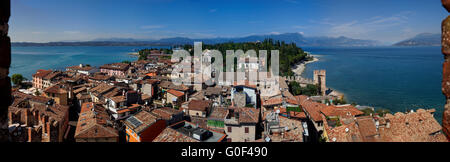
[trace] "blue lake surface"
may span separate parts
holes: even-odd
[[[435,117],[440,123],[442,119],[442,114],[445,98],[441,91],[442,68],[443,58],[439,47],[377,47],[369,48],[365,47],[357,48],[342,48],[304,47],[303,49],[319,57],[319,61],[307,65],[305,72],[303,74],[305,77],[312,78],[313,70],[324,69],[327,71],[327,86],[337,90],[345,94],[345,98],[349,103],[354,102],[360,105],[366,105],[373,106],[377,108],[387,108],[394,112],[405,111],[410,109],[427,108],[435,108],[436,112]],[[135,50],[152,47],[118,46],[103,46],[95,47],[89,46],[83,47],[61,46],[53,46],[51,47],[12,47],[12,65],[10,70],[10,74],[19,73],[30,79],[32,74],[39,69],[63,69],[68,66],[77,65],[81,63],[95,66],[99,66],[108,63],[120,62],[126,60],[134,61],[138,58],[128,54]]]
[[[377,108],[387,108],[394,112],[404,112],[411,109],[415,110],[419,108],[436,108],[435,118],[441,123],[442,121],[442,112],[444,108],[445,98],[441,91],[442,69],[443,57],[440,47],[375,47],[341,48],[307,47],[303,49],[318,57],[319,61],[307,65],[303,75],[311,79],[313,75],[313,70],[322,69],[326,69],[326,82],[327,86],[340,92],[344,93],[346,100],[350,103],[354,102],[360,105],[366,105],[373,106]]]
[[[82,64],[89,64],[92,66],[100,66],[109,63],[121,62],[126,60],[133,61],[137,59],[137,57],[129,54],[137,50],[147,48],[153,48],[151,47],[138,46],[44,46],[42,47],[12,47],[12,61],[10,71],[10,75],[17,73],[23,74],[25,78],[31,79],[33,74],[39,69],[51,69],[60,70],[65,69],[65,67]],[[161,48],[159,47],[153,47],[154,48]]]

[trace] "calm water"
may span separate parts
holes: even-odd
[[[343,93],[348,102],[355,102],[361,105],[368,105],[380,108],[387,108],[394,112],[420,108],[434,108],[437,110],[436,117],[441,123],[443,106],[445,99],[441,91],[442,68],[443,56],[440,51],[440,47],[388,47],[366,48],[312,48],[304,48],[304,49],[319,57],[319,61],[314,63],[308,64],[304,74],[307,78],[312,78],[313,70],[318,69],[327,69],[327,86]],[[56,47],[12,47],[12,60],[11,75],[15,73],[20,73],[30,79],[32,74],[39,69],[63,69],[68,66],[77,65],[81,63],[95,66],[99,66],[107,63],[120,62],[124,60],[135,60],[136,56],[127,55],[134,50],[151,47],[132,47],[128,46],[124,47],[111,46],[105,47],[67,47],[58,46]]]
[[[312,47],[303,49],[319,57],[319,61],[314,63],[308,64],[304,74],[305,77],[312,78],[313,70],[319,69],[323,69],[327,70],[326,77],[328,87],[335,89],[345,94],[345,97],[348,102],[354,102],[361,105],[369,105],[378,108],[387,108],[394,112],[403,111],[421,108],[435,108],[438,112],[434,115],[440,123],[442,119],[442,113],[444,106],[445,98],[441,90],[442,70],[443,56],[440,51],[440,47],[384,47],[362,48],[315,48]]]
[[[120,62],[125,60],[134,61],[138,57],[128,54],[136,50],[150,47],[120,46],[97,47],[91,46],[82,47],[68,46],[55,46],[53,47],[12,47],[12,63],[10,71],[10,75],[17,73],[23,74],[25,78],[31,79],[33,74],[39,69],[65,69],[65,67],[82,64],[89,64],[92,66],[98,66],[109,63]]]

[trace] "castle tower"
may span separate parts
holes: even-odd
[[[326,95],[326,70],[314,70],[314,74],[313,78],[314,84],[319,86],[319,90],[321,95],[324,96]]]

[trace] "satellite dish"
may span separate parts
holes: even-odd
[[[345,128],[345,132],[348,132],[350,130],[347,128]]]
[[[334,137],[332,139],[333,142],[336,142],[337,139]]]
[[[271,138],[270,140],[270,137],[266,137],[265,140],[266,142],[270,142]]]
[[[280,112],[279,108],[278,110],[277,108],[276,113],[279,114]]]

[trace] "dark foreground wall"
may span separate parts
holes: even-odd
[[[10,0],[0,0],[0,142],[6,141],[8,140],[7,117],[8,106],[11,104],[11,82],[9,77],[8,77],[11,60],[11,43],[10,39],[8,35],[8,23],[10,15]]]
[[[443,20],[442,25],[442,52],[444,55],[443,72],[442,89],[443,93],[446,97],[445,109],[444,110],[442,124],[443,122],[443,130],[449,140],[450,140],[450,16],[447,17],[447,18]],[[450,12],[450,0],[441,0],[444,8],[449,12]]]

